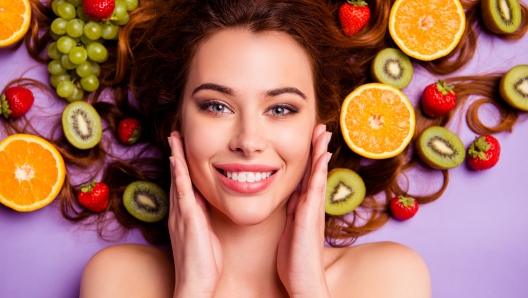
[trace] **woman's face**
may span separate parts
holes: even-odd
[[[311,138],[316,121],[314,86],[309,57],[295,40],[285,33],[269,32],[255,34],[243,29],[230,29],[218,32],[201,44],[193,60],[184,94],[182,120],[182,132],[186,156],[191,178],[195,186],[211,205],[239,225],[251,225],[259,223],[280,211],[301,180],[310,154]]]

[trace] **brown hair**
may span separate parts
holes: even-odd
[[[216,32],[226,28],[244,28],[256,33],[270,30],[284,32],[293,37],[305,50],[311,59],[317,100],[318,117],[334,135],[329,148],[334,153],[329,168],[346,167],[358,172],[365,182],[368,195],[359,209],[346,216],[326,216],[326,239],[333,245],[349,245],[362,235],[383,226],[389,219],[387,202],[393,195],[407,193],[408,186],[402,187],[398,178],[404,176],[407,170],[422,165],[410,146],[396,157],[384,160],[368,161],[351,151],[342,139],[339,124],[339,111],[343,99],[356,87],[370,81],[369,66],[377,52],[394,44],[387,31],[390,9],[394,1],[370,1],[371,19],[364,30],[352,37],[345,36],[339,28],[337,19],[338,1],[296,0],[288,1],[220,0],[186,1],[164,0],[142,0],[139,7],[130,13],[130,22],[119,30],[119,42],[105,44],[110,54],[108,61],[102,65],[101,82],[103,87],[112,87],[114,104],[99,101],[102,88],[88,99],[107,122],[110,130],[115,131],[118,120],[128,115],[136,115],[145,126],[142,151],[131,161],[112,156],[113,162],[107,163],[102,179],[111,188],[111,203],[108,209],[125,228],[140,227],[147,241],[156,244],[169,244],[167,227],[163,223],[151,224],[142,223],[128,214],[120,201],[126,184],[138,179],[154,181],[168,191],[170,174],[167,159],[169,150],[166,139],[170,132],[179,127],[181,99],[190,64],[196,50],[202,41]],[[499,75],[489,76],[453,78],[449,80],[457,82],[458,101],[456,107],[461,107],[470,94],[478,94],[487,98],[472,105],[467,117],[471,128],[481,133],[489,133],[511,128],[519,114],[510,107],[495,101]],[[417,62],[430,71],[437,74],[451,73],[467,63],[473,55],[479,34],[482,30],[479,1],[462,1],[467,17],[466,32],[456,49],[449,55],[431,62]],[[42,51],[50,39],[49,35],[38,36],[39,29],[48,29],[54,14],[36,0],[32,0],[34,16],[31,33],[25,38],[30,54],[42,61]],[[63,137],[54,141],[68,162],[83,168],[95,161],[104,161],[109,154],[103,145],[88,151],[74,149]],[[83,221],[93,215],[89,210],[78,211],[74,205],[77,186],[66,183],[61,194],[61,210],[64,217],[73,221]],[[484,102],[491,102],[499,107],[505,123],[489,129],[478,120],[478,106]],[[437,119],[426,118],[417,107],[417,127],[414,138],[425,128],[431,125],[444,125],[455,115],[455,111]],[[421,204],[436,200],[446,189],[449,177],[447,171],[443,171],[443,185],[433,194],[415,196]],[[106,212],[91,218],[104,238]],[[509,37],[520,38],[528,28],[525,20],[518,31]],[[136,100],[132,106],[128,101],[128,82]],[[528,11],[522,6],[523,16]]]

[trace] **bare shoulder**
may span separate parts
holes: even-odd
[[[403,245],[391,242],[379,242],[359,245],[347,248],[327,248],[325,254],[326,278],[332,297],[372,297],[397,298],[401,297],[410,298],[426,298],[431,297],[431,289],[429,272],[425,263],[419,254],[413,250]]]
[[[100,251],[93,256],[85,267],[82,277],[81,286],[80,297],[84,298],[99,297],[97,298],[114,297],[172,297],[173,293],[174,275],[173,261],[170,253],[157,248],[143,245],[133,244],[124,244],[109,247]]]

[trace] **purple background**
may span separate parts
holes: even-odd
[[[528,142],[528,122],[520,121],[515,125],[512,133],[505,132],[494,135],[501,143],[502,150],[500,162],[493,169],[482,172],[471,171],[464,165],[450,171],[450,183],[444,195],[437,201],[420,207],[419,213],[411,220],[404,222],[391,221],[381,229],[359,239],[357,243],[380,241],[395,241],[413,248],[425,259],[432,277],[433,297],[528,297],[528,210],[526,190],[528,183],[528,159],[526,153]],[[0,297],[77,297],[83,268],[92,255],[101,249],[117,242],[106,242],[98,238],[97,233],[73,224],[62,218],[58,209],[58,200],[44,208],[30,213],[19,213],[0,204]],[[528,35],[517,41],[506,41],[483,33],[478,40],[478,50],[471,63],[450,76],[483,74],[507,70],[518,64],[528,64]],[[25,48],[21,47],[15,52],[0,49],[0,90],[13,78],[29,77],[48,82],[47,68],[28,57]],[[45,131],[44,117],[60,111],[64,104],[51,104],[57,100],[44,93],[35,92],[35,106],[30,110],[28,117],[35,117],[34,126]],[[424,87],[439,78],[415,65],[415,73],[411,84],[403,91],[415,105]],[[476,137],[465,124],[465,114],[453,119],[448,127],[459,135],[467,146]],[[433,191],[440,180],[418,174],[412,179],[413,187]],[[146,243],[137,231],[133,231],[116,243]],[[492,124],[497,115],[493,108],[484,107],[482,112]],[[6,137],[3,128],[0,132],[0,140]],[[526,120],[526,114],[521,114],[521,120]]]

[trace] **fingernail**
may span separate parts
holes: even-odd
[[[326,161],[327,165],[330,160],[333,154],[334,153],[328,153],[326,159]]]
[[[168,143],[171,149],[172,149],[172,144],[171,137],[166,138],[168,139]]]
[[[172,157],[169,157],[171,163],[174,168],[176,167],[176,163],[174,157],[170,156]]]
[[[326,141],[327,145],[328,145],[330,141],[332,136],[332,132],[327,132],[327,140]]]

